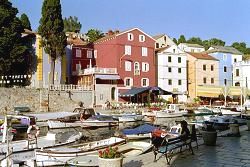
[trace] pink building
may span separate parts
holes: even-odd
[[[109,68],[116,69],[117,73],[120,77],[118,81],[117,79],[116,97],[129,90],[133,87],[143,87],[154,86],[156,85],[155,70],[155,40],[150,36],[137,28],[133,28],[126,31],[120,32],[109,32],[105,37],[98,40],[94,43],[94,56],[96,60],[96,66],[102,68]],[[138,97],[141,99],[145,99],[145,97]],[[125,100],[127,98],[122,98]]]

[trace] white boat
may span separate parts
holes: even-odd
[[[73,158],[67,161],[66,164],[67,164],[79,167],[80,166],[89,167],[98,166],[98,157],[100,156],[96,155],[84,155],[86,156],[81,156]]]
[[[118,122],[129,122],[142,121],[144,117],[143,115],[133,114],[121,114],[117,115],[112,115],[115,120],[118,120]]]
[[[152,144],[147,142],[136,141],[134,142],[129,142],[123,145],[118,146],[118,152],[120,152],[125,158],[130,157],[132,157],[140,155],[144,153],[145,153],[150,150],[153,146]]]
[[[214,110],[207,107],[201,107],[197,108],[195,111],[194,109],[194,114],[197,115],[213,115],[214,114]]]
[[[180,106],[184,106],[181,104],[168,104],[167,108],[163,110],[159,111],[152,111],[155,113],[155,117],[158,118],[168,118],[181,117],[186,114],[187,114],[187,111],[185,110],[180,110]]]
[[[60,128],[79,127],[103,127],[116,126],[118,125],[118,121],[112,120],[114,119],[110,116],[100,115],[95,115],[94,109],[90,108],[77,108],[79,109],[76,113],[76,114],[65,117],[54,119],[49,119],[47,122],[50,129]]]
[[[126,135],[126,138],[129,140],[138,140],[150,138],[152,137],[152,134],[150,133],[146,133],[142,134],[134,134]]]
[[[111,137],[111,138],[103,140],[86,143],[69,147],[62,147],[53,149],[47,149],[35,150],[35,155],[36,161],[38,166],[44,166],[61,165],[65,164],[67,161],[73,158],[81,156],[96,154],[98,154],[98,150],[111,146],[118,145],[124,143],[125,143],[125,139],[115,137]]]

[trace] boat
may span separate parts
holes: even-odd
[[[167,108],[163,110],[157,111],[153,111],[155,115],[156,118],[168,118],[181,117],[187,114],[187,111],[185,110],[180,110],[180,106],[184,106],[180,104],[168,104]]]
[[[118,152],[120,152],[125,158],[137,156],[142,154],[145,153],[150,150],[153,146],[151,143],[140,141],[132,141],[134,142],[129,142],[123,145],[118,146]]]
[[[159,129],[159,128],[150,124],[144,124],[132,129],[125,129],[122,131],[126,138],[130,140],[136,140],[140,139],[151,138],[151,134],[155,129]]]
[[[118,114],[116,115],[112,115],[113,118],[119,122],[129,122],[142,121],[144,117],[144,115],[134,114]]]
[[[207,115],[211,115],[215,114],[213,109],[207,107],[201,106],[203,107],[198,107],[195,111],[194,109],[194,114],[197,116]]]
[[[100,115],[96,115],[93,108],[85,108],[79,107],[74,110],[74,112],[75,114],[69,116],[53,119],[49,119],[47,122],[50,129],[60,128],[79,127],[103,127],[116,126],[118,125],[118,121],[116,121],[110,116]]]
[[[74,145],[73,146],[48,149],[45,149],[35,150],[35,158],[38,166],[44,166],[61,165],[65,164],[67,161],[73,158],[83,156],[89,155],[98,154],[98,150],[106,148],[110,146],[113,146],[125,143],[125,139],[115,137],[111,137],[111,138],[98,141]]]
[[[80,166],[88,167],[99,166],[98,163],[98,157],[100,156],[96,155],[84,155],[86,156],[81,156],[73,158],[67,161],[66,164],[68,164],[73,166],[82,167]]]

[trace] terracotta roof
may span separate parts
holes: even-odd
[[[184,43],[180,43],[186,45],[189,47],[195,47],[200,48],[204,48],[204,47],[198,44]]]
[[[155,51],[157,52],[161,52],[170,47],[172,46],[164,46],[166,47],[156,48]]]
[[[73,40],[73,38],[69,38],[67,41],[68,44],[79,45],[85,45],[88,43],[86,42],[85,42],[82,40],[78,38],[74,38]]]
[[[229,46],[212,46],[210,47],[214,49],[207,50],[206,53],[212,53],[219,52],[226,53],[230,53],[239,55],[243,55],[243,53],[242,53],[233,47]]]
[[[159,35],[151,36],[156,40],[164,36],[165,36],[165,34],[161,34]]]
[[[188,54],[198,59],[211,60],[212,60],[218,61],[219,60],[211,56],[206,53],[203,52],[201,53],[187,52]]]

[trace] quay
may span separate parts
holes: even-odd
[[[203,145],[202,139],[198,140],[199,144],[198,150],[195,146],[193,149],[194,151],[194,155],[191,155],[187,149],[181,153],[177,153],[173,158],[170,165],[167,165],[167,162],[164,156],[160,157],[161,158],[154,163],[154,156],[153,152],[151,152],[135,157],[128,159],[126,159],[123,165],[125,167],[164,167],[168,166],[173,167],[228,167],[250,167],[250,131],[247,131],[247,126],[240,127],[241,137],[218,137],[216,146],[207,146]],[[220,136],[225,136],[229,131],[225,131],[225,132],[218,134]]]

